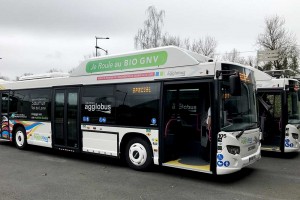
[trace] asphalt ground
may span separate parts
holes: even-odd
[[[171,200],[178,199],[251,199],[300,199],[300,156],[298,153],[285,156],[273,153],[263,154],[263,158],[258,162],[251,166],[245,168],[241,171],[232,175],[216,176],[156,166],[150,172],[141,172],[135,171],[129,168],[121,161],[116,159],[86,154],[80,154],[58,151],[52,149],[37,147],[31,147],[27,150],[17,150],[12,143],[6,142],[0,142],[0,200],[25,200],[29,199],[40,200],[53,199],[57,200],[96,199],[137,199],[141,200],[146,199],[167,199]]]

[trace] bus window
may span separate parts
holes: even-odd
[[[82,107],[82,117],[81,119],[83,123],[104,124],[115,124],[115,98],[113,95],[114,86],[110,86],[104,85],[102,86],[86,86],[83,88]]]
[[[2,94],[2,114],[3,114],[8,112],[8,100],[7,102],[8,98],[8,95],[6,94]]]
[[[150,127],[154,127],[158,126],[158,116],[159,98],[160,92],[159,94],[160,83],[140,83],[138,84],[131,84],[117,85],[115,90],[116,100],[116,104],[117,124],[121,125],[138,126]]]
[[[18,90],[13,92],[10,98],[10,114],[12,114],[12,117],[16,119],[21,119],[42,120],[50,120],[51,112],[51,89],[36,89],[34,90]]]

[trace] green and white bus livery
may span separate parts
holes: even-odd
[[[84,61],[69,75],[57,73],[27,76],[15,82],[0,83],[0,110],[1,124],[0,139],[13,141],[20,150],[29,145],[37,145],[66,151],[92,153],[120,158],[124,158],[131,168],[139,170],[145,170],[152,164],[214,174],[226,174],[236,172],[260,159],[261,137],[257,122],[255,83],[252,68],[233,63],[215,62],[206,57],[193,52],[170,46],[123,54],[98,57]],[[212,126],[207,126],[209,114]]]

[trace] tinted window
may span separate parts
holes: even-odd
[[[86,86],[83,88],[82,109],[82,123],[105,124],[112,124],[130,126],[157,126],[159,99],[159,83],[146,83],[144,84],[133,84],[113,85],[91,86]]]
[[[116,102],[116,114],[117,124],[123,125],[134,126],[157,126],[158,117],[159,97],[159,89],[160,83],[144,83],[142,84],[131,84],[117,85],[115,90]]]
[[[51,114],[51,89],[37,89],[33,90],[25,90],[13,91],[11,96],[10,97],[10,110],[11,118],[20,119],[42,120],[50,120]]]
[[[1,109],[2,113],[7,113],[8,107],[8,95],[6,94],[2,94],[2,98],[1,96],[2,100],[2,111]]]
[[[83,88],[82,107],[82,122],[88,123],[105,124],[114,124],[115,122],[115,108],[114,110],[115,99],[113,95],[114,87],[115,86],[107,86],[103,85],[105,86],[87,86]]]

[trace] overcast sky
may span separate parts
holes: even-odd
[[[276,14],[285,18],[287,28],[296,34],[299,45],[300,33],[300,0],[294,0],[184,0],[155,0],[151,1],[143,0],[0,0],[0,59],[0,75],[8,76],[12,79],[25,73],[44,73],[52,68],[60,69],[66,72],[75,67],[88,55],[95,53],[95,36],[111,38],[107,40],[98,40],[98,46],[109,51],[109,54],[116,54],[134,50],[134,37],[146,18],[145,11],[149,6],[153,5],[160,10],[165,10],[165,24],[162,31],[192,40],[206,36],[213,36],[218,41],[217,52],[221,54],[230,51],[235,48],[242,52],[247,51],[256,51],[255,41],[258,35],[263,32],[265,18]]]

